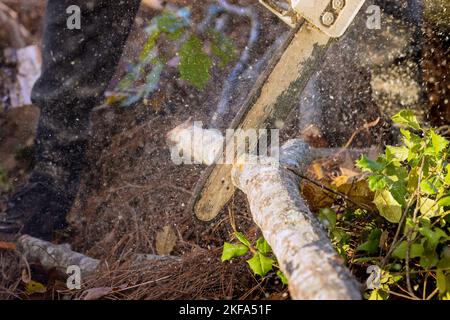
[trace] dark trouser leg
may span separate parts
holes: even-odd
[[[49,238],[53,230],[63,225],[65,217],[75,198],[79,182],[79,176],[83,166],[89,123],[89,112],[102,101],[104,92],[114,72],[141,0],[48,0],[46,16],[46,25],[43,42],[43,64],[42,75],[34,87],[32,96],[34,104],[40,108],[41,112],[36,139],[36,166],[27,185],[10,199],[11,204],[6,213],[6,220],[14,221],[19,220],[22,228],[22,232]],[[75,4],[81,8],[81,29],[68,30],[66,8]]]

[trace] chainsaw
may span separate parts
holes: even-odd
[[[274,53],[263,72],[259,75],[253,87],[231,124],[230,129],[240,130],[271,128],[284,122],[296,105],[309,80],[319,67],[332,39],[341,37],[349,27],[364,3],[364,0],[291,0],[287,2],[275,0],[259,0],[261,4],[276,15],[283,21],[292,28],[285,42]],[[217,217],[223,208],[232,197],[235,191],[231,178],[232,164],[218,164],[208,167],[196,185],[192,199],[188,209],[194,212],[197,218],[202,221],[210,221]],[[249,148],[257,148],[256,145]]]

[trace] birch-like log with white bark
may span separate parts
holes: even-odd
[[[46,269],[56,269],[62,272],[66,271],[68,267],[74,265],[78,266],[83,274],[89,274],[95,271],[100,264],[100,260],[94,259],[73,251],[72,250],[69,244],[64,244],[58,245],[26,235],[22,235],[17,241],[18,249],[30,263],[37,263]]]
[[[313,149],[300,140],[290,140],[281,148],[279,165],[275,165],[270,161],[252,155],[245,161],[237,160],[233,166],[232,177],[233,184],[247,195],[253,220],[260,228],[264,236],[272,248],[281,269],[289,281],[289,288],[292,298],[321,300],[334,299],[361,299],[360,286],[343,264],[342,260],[333,248],[326,231],[306,205],[300,194],[299,183],[299,178],[285,167],[294,167],[302,171],[315,158],[330,154],[330,150],[322,149]],[[209,146],[187,139],[183,135],[188,134],[193,136],[189,131],[187,125],[183,124],[182,131],[176,128],[169,133],[169,145],[173,148],[190,149],[189,155],[202,155],[206,159],[196,159],[196,162],[213,159],[215,155],[208,155]],[[201,146],[203,150],[191,150],[195,146]],[[205,130],[204,135],[208,135],[209,130]],[[199,130],[192,125],[192,130]]]
[[[30,263],[37,263],[45,269],[55,269],[64,274],[69,266],[78,266],[83,276],[91,275],[98,270],[101,264],[101,260],[95,259],[72,250],[70,244],[62,244],[58,245],[39,239],[26,235],[22,235],[17,242],[17,249],[26,259]],[[133,264],[138,265],[153,264],[169,261],[180,261],[180,257],[170,256],[163,256],[148,254],[134,254],[132,260]]]

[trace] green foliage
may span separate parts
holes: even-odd
[[[421,130],[421,128],[419,124],[417,119],[412,110],[406,109],[401,111],[397,114],[392,117],[392,119],[395,123],[406,126],[408,128],[410,128],[414,130]]]
[[[356,251],[364,251],[368,253],[369,254],[373,254],[377,252],[379,247],[379,243],[382,232],[379,228],[374,228],[371,232],[366,242],[357,247]]]
[[[256,243],[256,249],[263,254],[268,254],[272,252],[272,250],[270,246],[267,241],[263,238],[262,237],[258,239]]]
[[[264,277],[267,273],[273,269],[273,265],[275,262],[275,260],[268,257],[261,253],[262,252],[257,251],[253,256],[251,259],[247,260],[247,262],[254,274]]]
[[[381,190],[377,190],[375,195],[374,202],[379,211],[380,215],[387,219],[390,223],[399,223],[402,215],[402,207],[400,203],[398,203],[391,192],[391,191],[384,189],[386,186]]]
[[[219,60],[219,65],[222,69],[225,67],[236,58],[236,49],[234,44],[231,39],[227,37],[223,34],[213,29],[209,29],[208,35],[211,40],[211,48],[212,52]]]
[[[319,210],[319,219],[325,226],[327,228],[331,230],[332,230],[335,228],[337,220],[336,212],[328,208],[324,208]]]
[[[287,279],[278,267],[276,260],[272,253],[272,249],[266,240],[262,237],[258,238],[254,246],[251,242],[243,233],[237,232],[233,234],[240,243],[238,244],[232,244],[225,241],[222,253],[222,262],[246,255],[249,251],[252,255],[252,257],[246,261],[249,267],[255,275],[262,277],[266,277],[272,270],[277,269],[276,274],[283,284],[287,285]]]
[[[243,233],[239,232],[235,232],[235,234],[234,234],[237,239],[243,244],[248,247],[251,247],[251,243],[250,242]]]
[[[450,296],[450,188],[449,141],[434,130],[422,128],[411,110],[403,110],[393,117],[394,123],[400,126],[402,141],[400,146],[387,146],[384,152],[374,161],[363,155],[356,164],[361,170],[369,174],[367,180],[369,189],[374,192],[373,202],[378,212],[369,215],[366,211],[362,216],[351,210],[338,219],[334,227],[330,228],[330,235],[339,253],[344,255],[347,261],[352,260],[352,263],[368,263],[377,265],[382,269],[381,286],[368,292],[367,299],[388,299],[392,295],[413,298],[432,298],[437,296],[447,300]],[[342,239],[347,237],[357,241],[359,245],[353,249],[343,246]],[[365,238],[363,232],[357,232],[345,226],[353,224],[371,232]],[[318,217],[324,219],[323,209]],[[393,292],[400,288],[399,292]]]
[[[288,285],[288,280],[284,274],[279,269],[276,274],[277,274],[277,275],[280,279],[284,285]]]
[[[181,79],[186,80],[199,89],[203,89],[210,78],[210,69],[212,65],[212,60],[208,55],[204,53],[202,41],[196,36],[192,35],[182,46],[179,52],[181,58],[179,67],[180,71]]]
[[[370,266],[375,266],[379,269],[378,282],[370,282],[364,296],[372,300],[385,300],[393,297],[409,299],[427,299],[438,298],[444,300],[450,300],[450,166],[449,162],[450,142],[433,129],[423,129],[411,111],[403,110],[392,118],[400,128],[402,143],[397,146],[386,146],[385,150],[375,161],[363,155],[356,164],[364,173],[363,177],[367,178],[367,186],[373,193],[373,212],[368,209],[355,209],[354,203],[343,204],[336,201],[336,209],[324,208],[319,210],[318,218],[328,230],[330,238],[337,251],[358,275],[365,274]],[[252,258],[246,261],[254,273],[261,276],[265,276],[277,267],[269,246],[263,238],[258,239],[254,247],[243,234],[237,233],[236,237],[246,249],[234,250],[232,254],[228,253],[230,247],[226,243],[223,254],[229,257],[252,253]],[[280,272],[274,271],[285,284],[287,279]]]
[[[337,213],[333,210],[329,208],[320,209],[318,217],[321,222],[329,231],[330,237],[338,253],[345,259],[348,257],[346,253],[349,248],[349,243],[350,238],[346,232],[337,225]]]
[[[179,78],[200,90],[204,89],[211,77],[211,71],[216,61],[222,69],[236,58],[236,49],[231,39],[225,35],[214,30],[210,30],[204,34],[199,34],[191,24],[190,13],[186,7],[175,12],[164,12],[151,20],[146,30],[148,37],[141,51],[138,61],[124,77],[118,85],[116,90],[120,93],[124,93],[127,98],[122,102],[122,106],[130,106],[149,95],[157,89],[163,71],[169,67],[169,63],[175,57],[179,56],[179,62],[176,67],[179,73]],[[115,97],[110,102],[122,99]],[[208,52],[207,47],[211,48]]]
[[[240,244],[235,245],[227,242],[225,242],[224,245],[221,260],[222,262],[230,260],[236,257],[239,257],[245,255],[248,251],[248,247],[244,245]]]
[[[391,287],[395,285],[404,278],[400,275],[394,275],[391,273],[387,271],[382,271],[381,273],[380,280],[380,284],[379,288],[374,288],[376,289],[371,290],[371,292],[365,295],[368,300],[388,300],[390,296],[389,294],[390,290]]]

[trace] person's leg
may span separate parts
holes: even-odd
[[[33,102],[41,111],[35,142],[36,146],[36,165],[26,185],[10,198],[7,210],[0,218],[0,232],[23,233],[49,239],[53,231],[64,226],[65,216],[72,206],[78,189],[80,173],[83,167],[85,150],[87,143],[90,110],[101,102],[105,90],[114,73],[135,16],[139,7],[140,0],[48,0],[46,15],[46,25],[43,42],[43,65],[41,77],[35,85],[32,96]],[[70,30],[67,26],[68,13],[66,8],[75,4],[81,8],[81,29]]]

